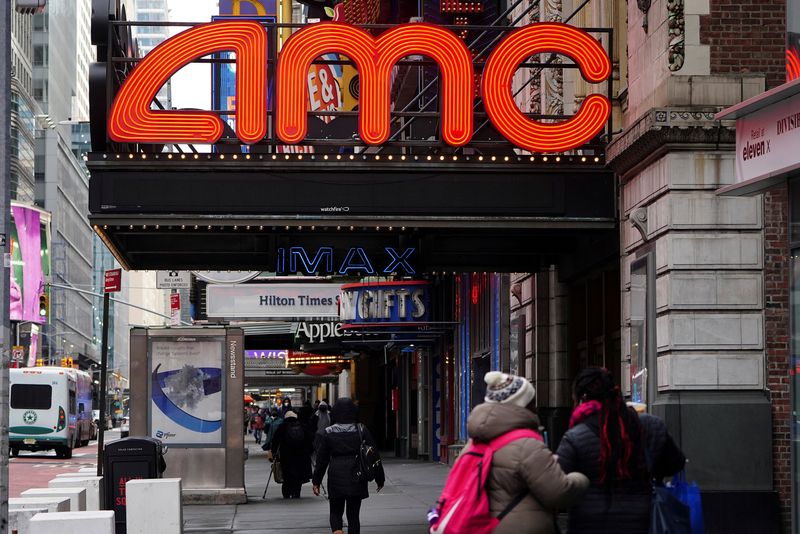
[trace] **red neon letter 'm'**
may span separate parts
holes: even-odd
[[[266,71],[267,33],[261,25],[252,21],[225,21],[196,26],[165,41],[150,52],[127,78],[115,98],[108,124],[108,132],[111,139],[118,142],[164,143],[168,142],[215,143],[223,133],[223,122],[215,113],[192,111],[162,111],[150,109],[151,104],[161,86],[177,71],[191,61],[215,52],[232,51],[236,54],[236,104],[237,136],[245,143],[259,142],[266,135]]]
[[[442,139],[451,146],[462,146],[470,140],[473,132],[472,102],[473,96],[473,70],[471,56],[465,45],[452,32],[429,24],[417,23],[400,26],[385,32],[377,39],[365,31],[350,25],[341,23],[323,22],[306,27],[291,36],[281,52],[276,77],[276,133],[287,144],[300,143],[307,133],[307,112],[308,90],[306,78],[311,62],[322,54],[336,52],[344,54],[356,64],[360,77],[360,95],[359,132],[364,143],[376,145],[386,141],[390,133],[390,112],[391,68],[403,57],[416,54],[429,56],[439,64],[442,75]]]
[[[590,82],[597,83],[604,81],[611,75],[611,64],[607,54],[596,40],[582,30],[560,23],[538,23],[514,31],[494,49],[488,60],[483,73],[482,90],[484,104],[491,121],[501,134],[516,145],[533,152],[557,152],[569,150],[580,146],[593,138],[604,127],[612,107],[607,97],[597,94],[589,95],[582,104],[578,113],[568,120],[554,124],[545,124],[530,120],[521,113],[512,97],[511,86],[514,74],[519,64],[531,55],[546,52],[564,54],[572,58],[578,65],[585,79]]]

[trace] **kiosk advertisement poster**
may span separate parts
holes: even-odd
[[[162,441],[166,446],[223,446],[224,401],[222,368],[225,343],[223,338],[191,337],[172,338],[153,340],[150,344],[150,402],[149,435]]]

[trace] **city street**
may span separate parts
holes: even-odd
[[[75,472],[82,468],[93,467],[97,465],[97,441],[92,440],[88,446],[75,449],[70,460],[56,458],[55,451],[47,451],[35,452],[21,451],[18,457],[10,459],[9,467],[10,497],[19,497],[22,492],[28,489],[47,487],[49,481],[62,473]],[[119,428],[105,431],[105,440],[106,444],[120,438]]]
[[[333,458],[333,509],[343,496],[360,497],[378,451],[386,451],[384,491],[371,484],[359,517],[366,533],[423,534],[453,464],[462,461],[430,522],[455,534],[473,534],[488,497],[500,533],[567,532],[702,534],[800,534],[800,361],[800,43],[800,0],[12,0],[0,3],[0,79],[3,83],[0,220],[4,266],[0,306],[0,504],[23,494],[70,494],[70,515],[32,517],[0,505],[0,531],[112,534],[126,520],[128,533],[331,533],[328,496],[314,496],[307,469],[314,453]],[[121,426],[105,433],[107,478],[96,477],[98,448],[91,420]],[[280,455],[286,485],[267,483],[272,466],[255,437]],[[85,503],[71,480],[48,482],[77,474],[87,488]],[[656,491],[663,481],[681,506]],[[478,460],[481,443],[494,455]],[[486,483],[460,477],[468,469]]]
[[[213,534],[269,534],[286,533],[299,534],[328,532],[328,504],[324,497],[313,497],[310,484],[304,485],[301,500],[282,500],[280,486],[272,482],[265,501],[261,501],[269,467],[265,455],[248,435],[249,459],[246,463],[246,480],[249,503],[237,506],[184,506],[184,531]],[[441,492],[448,470],[447,466],[431,463],[388,459],[384,461],[387,478],[386,485],[380,494],[374,492],[374,483],[370,487],[370,498],[363,502],[361,517],[362,531],[377,534],[407,534],[426,531],[426,514]]]

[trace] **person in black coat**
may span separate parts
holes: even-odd
[[[569,511],[569,534],[649,534],[650,516],[653,483],[682,470],[686,459],[669,434],[663,420],[647,414],[638,415],[634,409],[626,405],[610,374],[606,369],[590,368],[580,372],[574,383],[574,397],[578,404],[570,421],[570,428],[563,438],[557,451],[558,460],[565,473],[580,472],[590,479],[591,484],[583,499]]]
[[[361,439],[374,448],[375,443],[368,429],[358,423],[358,408],[350,398],[340,398],[334,404],[331,416],[334,424],[323,431],[316,453],[316,463],[312,481],[314,494],[319,495],[322,481],[327,469],[328,475],[328,491],[330,510],[330,529],[336,534],[343,534],[343,515],[346,509],[348,528],[348,534],[360,534],[360,510],[362,500],[369,497],[367,480],[358,480],[355,474],[357,466],[357,456],[360,451]],[[375,470],[375,480],[379,493],[385,484],[385,475],[382,465],[378,464]]]
[[[311,480],[311,445],[312,441],[306,427],[299,422],[296,414],[289,410],[284,417],[284,422],[278,427],[271,444],[272,457],[280,461],[283,472],[282,494],[285,499],[300,498],[302,484]]]

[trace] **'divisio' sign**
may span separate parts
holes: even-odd
[[[341,285],[341,320],[352,326],[373,323],[377,324],[404,323],[410,324],[426,322],[428,318],[429,306],[429,283],[422,281],[404,281],[398,282],[363,283]]]
[[[339,318],[338,303],[340,287],[338,284],[244,284],[240,285],[207,285],[207,316],[215,318]]]
[[[800,157],[797,152],[800,145],[800,93],[737,119],[736,126],[736,184],[753,180],[762,179],[783,174],[800,167]]]

